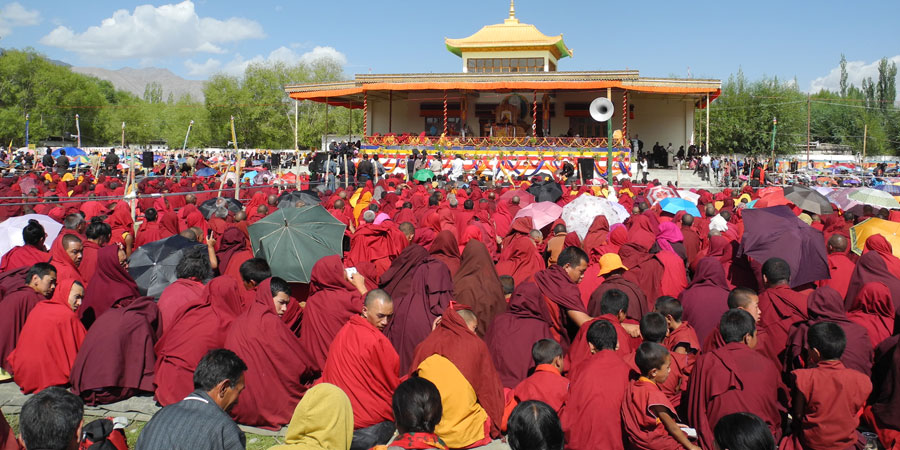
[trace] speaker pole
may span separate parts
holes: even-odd
[[[612,149],[612,117],[606,120],[607,126],[607,169],[606,174],[607,176],[608,190],[612,189],[612,156],[613,158]],[[607,88],[607,98],[611,103],[611,88]]]

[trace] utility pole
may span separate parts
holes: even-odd
[[[811,111],[810,113],[811,105],[811,99],[810,94],[808,94],[807,109],[807,169],[811,168],[810,167],[810,146],[811,144],[810,131]]]
[[[862,150],[862,162],[861,160],[862,165],[863,175],[865,175],[865,165],[866,157],[867,135],[867,124],[865,124],[864,127],[863,152]]]
[[[773,117],[773,127],[771,145],[771,163],[772,171],[774,172],[776,168],[775,165],[775,143],[777,124],[777,117]]]
[[[29,114],[26,113],[25,118],[25,146],[27,150],[29,147]]]

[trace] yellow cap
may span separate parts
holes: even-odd
[[[600,265],[600,270],[597,276],[601,276],[616,270],[621,269],[628,270],[627,266],[624,266],[621,259],[619,255],[615,253],[607,253],[602,255],[599,261]]]

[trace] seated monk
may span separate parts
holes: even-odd
[[[416,346],[429,335],[433,323],[449,305],[453,294],[453,285],[449,270],[446,265],[433,257],[419,244],[411,244],[395,259],[390,268],[381,276],[380,285],[393,299],[395,308],[395,316],[385,329],[385,334],[394,346],[400,358],[400,368],[409,368]]]
[[[96,270],[99,250],[109,243],[111,235],[111,227],[102,221],[102,217],[96,217],[91,219],[90,223],[85,230],[85,239],[82,244],[82,259],[78,267],[79,271],[85,280],[90,280]]]
[[[152,297],[134,297],[120,300],[95,321],[87,333],[75,360],[70,379],[73,393],[80,396],[87,405],[108,404],[126,399],[136,395],[150,393],[154,390],[153,381],[155,361],[155,353],[153,349],[161,334],[159,309]]]
[[[807,304],[810,291],[799,292],[790,288],[789,284],[791,269],[787,262],[779,258],[771,258],[763,264],[762,277],[767,288],[759,294],[759,300],[760,318],[759,325],[766,333],[766,338],[762,343],[761,352],[772,360],[780,372],[785,357],[784,352],[788,342],[788,334],[791,327],[794,323],[805,321],[809,319]]]
[[[13,248],[3,255],[0,259],[0,272],[5,272],[24,267],[30,267],[37,263],[41,262],[46,263],[50,261],[50,255],[44,247],[44,242],[47,236],[43,227],[37,220],[30,219],[27,225],[23,228],[22,233],[24,244]]]
[[[842,298],[846,297],[849,284],[856,264],[847,256],[848,242],[847,238],[840,234],[834,234],[828,239],[827,246],[830,278],[816,282],[817,287],[828,286],[834,289],[840,294]]]
[[[450,448],[471,448],[485,445],[500,436],[500,426],[504,404],[502,387],[485,344],[475,333],[477,319],[470,310],[450,308],[444,314],[432,333],[417,347],[411,367],[413,373],[434,383],[440,392],[444,415],[434,431]]]
[[[72,279],[78,281],[84,286],[88,285],[78,269],[83,257],[83,244],[81,238],[70,231],[61,233],[53,243],[50,250],[51,262],[57,270],[58,280]]]
[[[600,304],[604,293],[611,289],[616,289],[628,295],[628,310],[626,314],[627,318],[638,321],[650,310],[650,306],[644,293],[638,285],[622,276],[629,269],[623,265],[620,256],[614,253],[608,253],[601,256],[599,261],[600,267],[598,275],[604,277],[602,284],[591,293],[587,308],[587,312],[592,316],[600,316]]]
[[[40,302],[51,298],[56,287],[56,270],[50,263],[38,263],[27,269],[23,268],[4,273],[0,278],[0,288],[2,296],[0,303],[0,370],[0,379],[10,378],[2,372],[10,372],[11,368],[7,358],[16,346],[22,329],[28,316],[36,305]]]
[[[563,407],[561,420],[567,443],[566,448],[575,450],[586,449],[624,449],[620,409],[623,402],[630,369],[615,351],[619,348],[617,332],[611,321],[600,319],[587,325],[586,339],[590,349],[590,356],[583,363],[583,367],[570,377],[571,382],[568,399]]]
[[[231,226],[224,231],[219,242],[219,246],[216,252],[219,274],[230,276],[237,281],[242,281],[240,274],[240,268],[243,263],[254,257],[248,244],[248,238],[240,229],[235,226]]]
[[[538,272],[547,267],[536,246],[535,242],[530,236],[532,229],[532,217],[521,217],[513,221],[510,231],[503,239],[502,248],[496,268],[499,275],[512,275],[517,284],[524,282],[530,279]]]
[[[261,283],[257,291],[256,301],[232,322],[224,342],[224,348],[231,350],[247,363],[248,368],[245,373],[245,388],[237,405],[231,410],[231,415],[238,423],[270,429],[279,429],[290,421],[294,406],[300,399],[305,389],[300,380],[305,368],[296,354],[298,340],[281,318],[287,308],[290,288],[287,282],[276,276]]]
[[[127,262],[124,248],[116,245],[111,245],[103,248],[98,252],[98,261],[97,268],[85,292],[83,304],[79,311],[79,316],[86,328],[90,329],[94,321],[105,313],[114,305],[121,301],[136,298],[140,295],[137,285],[127,270]]]
[[[564,365],[564,353],[559,343],[551,339],[541,339],[532,346],[532,356],[535,368],[533,373],[508,393],[503,420],[501,427],[505,432],[509,416],[517,405],[526,401],[535,400],[548,404],[559,415],[568,396],[569,380],[562,376]]]
[[[728,309],[741,309],[749,313],[753,317],[756,324],[758,325],[760,320],[759,301],[758,295],[751,289],[743,287],[736,287],[729,293],[728,304]],[[709,335],[702,345],[702,351],[706,353],[710,352],[725,345],[724,341],[717,325],[715,330]],[[761,343],[765,341],[765,331],[757,328],[757,343],[756,350],[760,352]]]
[[[550,325],[555,338],[566,350],[571,340],[570,333],[574,334],[578,328],[591,319],[585,309],[578,286],[583,277],[588,265],[588,255],[578,247],[567,247],[559,256],[556,264],[535,274],[533,278],[541,292],[545,309],[549,312]]]
[[[163,238],[163,232],[160,228],[159,222],[157,221],[158,213],[155,208],[147,208],[144,213],[145,220],[141,224],[137,232],[134,245],[136,249],[145,244],[159,240]]]
[[[163,334],[170,328],[174,321],[176,313],[187,305],[198,303],[204,288],[203,281],[207,279],[212,272],[206,248],[198,246],[184,251],[182,258],[177,264],[175,272],[177,279],[162,291],[158,303],[161,319],[161,329]]]
[[[454,276],[454,297],[456,302],[469,306],[479,319],[479,325],[477,331],[480,336],[484,336],[494,318],[507,309],[507,302],[503,289],[502,283],[496,271],[488,249],[481,241],[474,239],[465,244],[459,269]]]
[[[233,320],[242,312],[240,286],[232,278],[221,276],[213,279],[204,289],[198,302],[185,305],[176,313],[171,326],[165,331],[155,347],[156,359],[154,383],[156,400],[163,406],[179,402],[193,391],[193,372],[201,359],[209,350],[223,347],[228,328]]]
[[[877,433],[879,440],[885,448],[893,449],[900,445],[900,382],[900,349],[898,345],[900,341],[900,334],[896,334],[881,342],[875,350],[875,363],[873,367],[872,383],[873,387],[872,394],[862,416],[863,421],[871,427]]]
[[[497,316],[491,324],[485,336],[485,341],[490,351],[494,365],[500,377],[502,385],[506,388],[512,389],[528,377],[529,372],[534,366],[531,350],[535,342],[544,339],[553,339],[549,323],[545,316],[545,312],[540,291],[535,283],[526,283],[516,287],[509,301],[509,310]]]
[[[353,266],[366,262],[371,263],[375,269],[372,275],[379,277],[390,267],[392,261],[401,253],[408,243],[404,234],[393,222],[389,221],[378,224],[369,223],[359,228],[350,238],[350,250],[347,256],[347,263]]]
[[[267,261],[263,258],[252,258],[243,262],[240,266],[240,278],[239,282],[243,284],[243,289],[240,290],[242,298],[242,309],[246,310],[249,306],[255,302],[257,288],[262,282],[271,277],[271,271]]]
[[[589,342],[586,337],[591,323],[601,320],[605,320],[611,323],[616,331],[618,344],[613,351],[622,359],[632,352],[631,337],[639,337],[639,327],[632,324],[624,324],[628,307],[628,297],[621,291],[614,289],[605,292],[601,301],[600,308],[601,315],[585,323],[579,330],[569,350],[567,364],[570,378],[574,379],[581,364],[591,356]]]
[[[62,281],[51,299],[38,303],[30,313],[21,332],[18,344],[8,358],[15,382],[25,394],[37,392],[51,386],[67,386],[76,355],[84,339],[86,331],[75,313],[80,305],[84,292],[84,287],[76,280],[68,279]]]
[[[658,390],[664,395],[673,408],[678,408],[681,402],[682,392],[686,386],[687,376],[680,360],[670,356],[669,374],[666,379],[657,383]],[[657,312],[650,312],[642,318],[639,325],[643,342],[639,347],[646,343],[652,343],[662,345],[668,335],[668,326],[665,316]],[[640,349],[636,349],[624,358],[626,363],[632,370],[630,376],[632,380],[640,378],[642,373],[638,365],[636,356]]]
[[[778,440],[781,434],[781,408],[778,402],[778,390],[781,385],[780,374],[772,361],[752,349],[756,346],[756,328],[754,319],[748,312],[738,309],[733,309],[726,312],[721,319],[719,329],[725,343],[722,347],[699,356],[689,382],[687,402],[687,420],[697,431],[701,446],[710,449],[714,441],[713,428],[722,417],[735,412],[751,412],[764,420]]]
[[[349,396],[354,416],[354,434],[351,448],[369,448],[387,443],[394,431],[392,408],[392,396],[400,381],[399,357],[388,339],[384,336],[383,331],[393,316],[393,300],[380,288],[367,292],[361,315],[353,315],[337,334],[332,342],[321,378],[322,382],[338,386]]]
[[[301,320],[301,336],[299,342],[299,352],[304,360],[308,374],[312,379],[317,378],[324,367],[329,348],[335,336],[352,316],[360,314],[363,306],[363,297],[367,291],[364,278],[358,272],[349,278],[338,255],[331,255],[319,259],[312,268],[310,278],[310,292]]]

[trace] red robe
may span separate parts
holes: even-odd
[[[76,280],[82,283],[86,289],[88,284],[69,255],[65,250],[62,245],[63,238],[65,234],[76,234],[73,232],[62,231],[53,243],[49,252],[51,257],[50,263],[57,269],[57,281],[68,279]]]
[[[161,330],[165,333],[173,324],[178,311],[187,305],[199,302],[202,293],[205,286],[202,283],[188,279],[178,279],[165,288],[161,294],[158,303],[162,323]]]
[[[347,256],[347,264],[354,266],[364,263],[371,263],[375,269],[371,275],[375,275],[375,282],[389,268],[391,263],[403,250],[407,244],[405,236],[390,221],[379,225],[368,224],[359,228],[351,237],[350,250]]]
[[[638,321],[647,313],[653,311],[653,305],[649,303],[644,293],[637,284],[625,278],[621,275],[611,275],[603,281],[604,282],[590,294],[587,311],[591,316],[599,316],[600,314],[602,296],[607,291],[613,289],[617,289],[628,295],[628,310],[625,312],[627,317]],[[585,284],[583,280],[581,285]]]
[[[84,279],[89,281],[93,276],[97,268],[98,253],[101,248],[97,243],[85,239],[83,242],[83,246],[82,259],[78,267],[78,269]]]
[[[139,228],[134,243],[134,247],[135,249],[145,244],[165,238],[167,233],[160,227],[159,222],[150,222],[144,221]]]
[[[29,315],[22,330],[16,347],[8,357],[15,382],[25,394],[34,393],[51,386],[63,386],[68,384],[70,375],[78,350],[86,336],[86,331],[76,315],[68,304],[68,297],[75,280],[69,279],[60,282],[51,300],[42,301],[36,305]]]
[[[519,403],[530,400],[538,400],[544,402],[559,414],[568,398],[568,392],[570,384],[568,379],[562,376],[557,368],[548,364],[540,364],[535,367],[534,373],[517,385],[512,392],[512,406]],[[508,404],[507,409],[511,409]]]
[[[46,298],[32,288],[24,284],[23,280],[26,269],[22,268],[16,271],[4,273],[0,281],[4,286],[4,291],[0,300],[0,367],[11,373],[11,368],[7,358],[17,345],[18,340],[27,318],[35,306]]]
[[[785,284],[771,287],[759,294],[759,304],[760,314],[759,327],[766,331],[766,340],[762,344],[760,351],[771,359],[780,370],[782,366],[783,354],[788,342],[789,331],[792,325],[809,319],[807,307],[807,301],[810,291],[797,292]]]
[[[290,422],[293,412],[305,389],[300,380],[305,368],[296,354],[298,339],[276,313],[271,293],[270,278],[260,284],[254,303],[232,322],[224,342],[224,347],[235,352],[249,367],[245,373],[245,390],[241,393],[240,400],[231,411],[232,417],[241,424],[276,430]]]
[[[662,392],[671,404],[672,407],[677,408],[681,404],[682,386],[686,385],[686,378],[682,364],[680,359],[675,357],[674,353],[670,353],[670,372],[666,380],[662,383],[657,385],[658,390]],[[636,350],[625,357],[625,361],[629,366],[633,372],[631,374],[632,379],[640,378],[640,370],[635,362]]]
[[[0,412],[0,450],[20,450],[15,434],[3,415],[1,410]]]
[[[895,315],[890,290],[884,285],[880,283],[867,283],[860,291],[856,299],[847,314],[848,319],[865,328],[873,348],[892,335],[895,322]]]
[[[15,247],[4,254],[0,263],[0,272],[5,272],[24,267],[30,267],[39,262],[48,262],[51,260],[49,253],[30,245],[24,245]]]
[[[725,415],[738,412],[750,412],[760,417],[768,426],[778,442],[781,434],[780,406],[778,404],[778,389],[781,384],[779,372],[774,363],[742,343],[731,343],[698,357],[688,390],[687,421],[696,429],[703,448],[711,448],[714,441],[713,426]]]
[[[392,404],[392,394],[400,382],[399,357],[388,339],[380,331],[358,315],[353,315],[338,333],[331,345],[322,375],[321,381],[333,384],[341,388],[349,397],[354,415],[354,429],[364,428],[386,421],[393,421]]]
[[[566,364],[568,368],[570,379],[574,380],[580,370],[580,365],[591,357],[590,349],[586,334],[591,324],[599,320],[608,320],[616,329],[619,346],[618,350],[613,351],[616,355],[623,359],[632,352],[631,344],[631,337],[628,333],[621,325],[617,318],[610,314],[605,314],[584,323],[579,330],[569,349]]]
[[[805,413],[800,424],[800,436],[794,436],[793,442],[801,444],[795,448],[827,448],[844,449],[853,447],[859,439],[857,429],[860,415],[868,397],[872,390],[872,384],[868,377],[855,370],[846,368],[839,360],[819,361],[817,367],[809,369],[799,369],[792,372],[796,388],[806,401]]]
[[[592,355],[586,360],[579,372],[571,376],[570,394],[561,414],[561,422],[567,441],[566,449],[572,450],[593,449],[624,449],[622,430],[621,408],[624,400],[630,369],[614,351],[604,350]]]
[[[623,428],[631,449],[640,450],[678,450],[683,447],[670,435],[658,417],[649,409],[654,406],[663,406],[668,410],[673,420],[677,419],[674,408],[665,394],[657,384],[645,377],[640,377],[639,379],[630,383],[626,389],[621,411]]]
[[[301,322],[301,336],[299,342],[299,351],[305,361],[308,370],[315,373],[321,372],[325,366],[328,350],[334,338],[351,317],[362,313],[363,299],[358,290],[345,279],[344,268],[339,257],[333,254],[320,259],[312,268],[310,279],[310,292]]]
[[[841,294],[842,298],[846,296],[851,277],[855,267],[855,263],[849,259],[845,253],[833,253],[828,255],[828,262],[831,279],[821,280],[816,282],[816,287],[828,286],[834,289]]]

